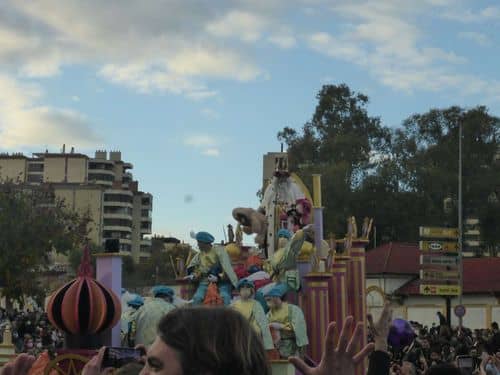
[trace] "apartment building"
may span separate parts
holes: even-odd
[[[104,245],[108,239],[119,239],[120,252],[132,256],[135,262],[147,259],[151,252],[152,203],[153,199],[151,194],[139,191],[138,182],[134,180],[131,172],[133,165],[122,160],[120,151],[96,151],[93,158],[84,154],[76,153],[73,148],[67,153],[63,147],[62,153],[35,153],[30,157],[18,153],[10,154],[0,154],[0,181],[11,180],[26,186],[50,186],[57,198],[64,199],[66,205],[70,208],[90,215],[92,220],[89,238],[95,243]]]

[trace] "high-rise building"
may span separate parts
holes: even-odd
[[[0,181],[10,180],[28,187],[48,186],[52,189],[56,198],[63,199],[67,207],[89,215],[92,220],[89,237],[91,241],[104,246],[109,239],[118,239],[120,252],[132,256],[135,262],[147,259],[151,252],[151,239],[150,239],[152,219],[152,195],[138,190],[138,182],[133,180],[133,176],[129,171],[133,168],[132,164],[121,160],[121,151],[109,151],[109,158],[107,151],[96,151],[93,158],[83,154],[75,153],[73,147],[68,154],[63,148],[62,153],[34,153],[31,158],[18,153],[10,154],[0,154]]]

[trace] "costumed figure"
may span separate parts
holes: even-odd
[[[269,327],[269,324],[265,313],[260,303],[254,300],[253,297],[255,289],[253,282],[245,278],[240,280],[237,285],[238,290],[241,298],[233,302],[231,306],[246,318],[254,329],[262,338],[265,350],[273,350],[274,347]]]
[[[121,332],[122,346],[127,347],[135,347],[136,319],[139,308],[144,305],[144,299],[138,295],[134,295],[132,299],[127,302],[127,308],[123,312],[121,318]]]
[[[213,246],[214,238],[212,235],[206,232],[199,232],[195,235],[200,251],[192,259],[188,267],[188,274],[187,279],[199,282],[198,287],[193,297],[192,303],[196,305],[203,303],[210,283],[216,283],[225,306],[231,304],[231,291],[233,286],[236,287],[238,279],[232,267],[230,258],[224,248]]]
[[[176,308],[173,302],[175,293],[174,290],[166,286],[160,285],[161,286],[156,286],[152,289],[153,299],[145,303],[138,311],[136,317],[136,324],[135,345],[142,344],[147,347],[151,345],[155,339],[157,332],[157,327],[159,322],[164,315]]]
[[[312,225],[308,225],[303,229],[299,230],[292,236],[288,230],[282,228],[278,232],[278,245],[279,249],[264,263],[264,270],[269,273],[273,282],[261,288],[256,294],[256,299],[264,305],[264,297],[278,282],[286,288],[285,292],[292,291],[298,291],[300,287],[300,278],[297,266],[297,259],[306,239],[312,239],[314,234]],[[267,310],[267,306],[264,308]]]
[[[255,241],[261,248],[265,248],[268,256],[271,256],[277,248],[276,237],[277,231],[282,228],[286,229],[293,233],[297,230],[310,223],[311,203],[307,190],[298,177],[288,171],[288,162],[286,157],[276,158],[276,169],[272,178],[265,190],[261,204],[257,210],[250,208],[235,208],[233,211],[233,216],[242,226],[243,231],[248,234],[256,234]]]
[[[309,343],[307,335],[306,323],[303,312],[298,306],[288,303],[283,300],[287,287],[282,284],[278,284],[268,292],[265,296],[266,301],[270,309],[267,315],[273,337],[273,341],[280,354],[281,358],[287,358],[291,356],[299,356],[303,357],[305,353],[305,348]]]

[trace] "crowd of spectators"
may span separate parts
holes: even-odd
[[[0,308],[0,338],[3,339],[4,331],[9,327],[16,353],[27,353],[33,355],[37,355],[45,350],[53,351],[62,347],[64,338],[63,334],[54,328],[47,319],[47,315],[42,311],[23,311],[13,310],[9,312]]]
[[[438,312],[439,322],[429,327],[413,321],[409,322],[414,330],[416,337],[410,345],[404,348],[396,349],[388,347],[391,360],[390,375],[400,374],[404,375],[423,374],[433,368],[451,365],[461,368],[463,374],[475,374],[500,375],[500,331],[497,323],[493,322],[489,329],[476,329],[472,330],[467,328],[451,327],[443,316]]]

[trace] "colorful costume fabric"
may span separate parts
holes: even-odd
[[[291,356],[299,355],[302,349],[309,344],[305,319],[302,311],[298,306],[284,302],[279,308],[270,310],[267,315],[269,323],[279,323],[283,325],[283,327],[280,331],[280,338],[276,346],[282,358],[287,358]]]
[[[152,344],[156,337],[158,323],[164,315],[176,308],[173,304],[166,301],[160,298],[155,298],[149,302],[146,302],[137,312],[136,323],[135,345],[142,344],[146,346],[146,347]]]
[[[231,306],[245,317],[258,334],[260,335],[263,341],[264,347],[266,350],[270,350],[274,349],[271,334],[269,328],[268,320],[264,311],[260,303],[252,299],[244,301],[240,299],[234,302]]]
[[[270,273],[274,282],[287,284],[291,290],[298,290],[300,287],[300,280],[297,268],[297,258],[304,243],[305,237],[303,230],[298,230],[284,248],[281,248],[276,251],[265,265],[265,270]]]
[[[235,287],[238,281],[238,279],[232,267],[230,259],[226,251],[222,248],[214,246],[208,251],[201,251],[194,256],[187,269],[192,269],[196,279],[200,280],[197,290],[193,297],[193,304],[197,305],[203,303],[209,283],[207,279],[208,275],[215,269],[219,269],[222,270],[222,275],[216,275],[219,279],[217,283],[221,297],[223,298],[225,305],[229,305],[231,301],[231,285]]]

